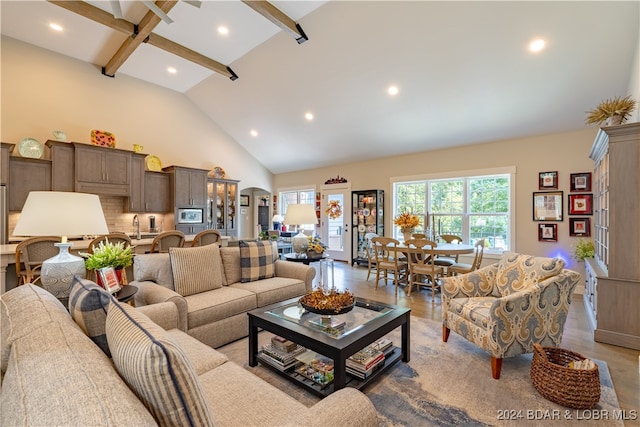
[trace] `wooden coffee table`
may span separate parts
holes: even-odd
[[[291,300],[249,311],[249,366],[258,365],[258,330],[263,329],[285,338],[333,360],[334,364],[334,380],[330,385],[322,387],[295,372],[295,370],[281,371],[267,364],[263,364],[278,373],[302,385],[314,393],[322,397],[347,386],[361,389],[381,375],[400,360],[410,362],[410,309],[390,305],[378,302],[356,298],[356,306],[349,313],[331,317],[335,321],[343,321],[347,324],[338,336],[323,331],[321,324],[321,316],[306,312],[298,305],[299,297]],[[401,326],[401,343],[394,343],[393,351],[389,352],[382,367],[363,380],[346,373],[346,360],[350,356],[391,332]]]

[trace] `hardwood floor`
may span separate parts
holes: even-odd
[[[581,294],[575,294],[570,309],[563,336],[562,347],[579,353],[585,356],[606,361],[608,365],[621,409],[635,410],[639,420],[624,425],[640,425],[640,376],[640,352],[620,347],[595,342],[587,324],[586,315]],[[375,287],[375,272],[367,282],[367,267],[351,267],[348,263],[335,262],[335,286],[340,289],[348,289],[359,297],[370,299],[406,307],[410,307],[414,316],[431,319],[440,322],[442,314],[440,296],[436,294],[435,304],[431,302],[431,290],[425,288],[418,291],[414,288],[409,298],[401,286],[396,297],[392,281],[385,287],[382,280],[377,291]],[[489,359],[487,355],[487,378],[491,378]]]

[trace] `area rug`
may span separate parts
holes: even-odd
[[[590,410],[574,410],[553,403],[540,396],[531,383],[530,374],[532,355],[523,355],[503,360],[501,379],[495,380],[491,378],[490,356],[464,339],[452,332],[448,342],[444,343],[441,338],[441,323],[426,319],[411,317],[411,359],[409,363],[398,363],[363,391],[372,401],[378,412],[380,426],[445,426],[454,425],[477,426],[561,425],[600,426],[623,426],[623,422],[615,419],[621,413],[606,362],[597,361],[601,382],[601,400],[595,408]],[[231,360],[285,392],[309,407],[320,399],[264,366],[249,367],[247,363],[248,353],[248,340],[244,339],[220,348]],[[272,334],[260,332],[259,337],[261,345],[268,343]],[[400,333],[399,329],[388,336],[396,343],[400,343]]]

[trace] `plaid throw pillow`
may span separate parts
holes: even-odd
[[[244,283],[274,277],[275,275],[274,251],[272,243],[267,241],[243,241],[239,241],[240,252],[241,282]]]
[[[111,353],[107,342],[105,324],[110,302],[112,297],[102,288],[90,280],[84,279],[74,276],[69,299],[69,310],[72,318],[90,339],[109,357],[111,357]]]

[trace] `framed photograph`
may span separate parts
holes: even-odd
[[[243,206],[248,207],[250,202],[250,199],[248,195],[240,195],[240,206]]]
[[[542,223],[538,225],[538,241],[549,242],[557,242],[557,224],[550,224]]]
[[[568,197],[568,205],[569,203],[568,211],[569,215],[592,215],[592,208],[593,194],[569,194]]]
[[[543,172],[539,173],[539,190],[558,190],[558,171],[550,171],[548,172]]]
[[[580,173],[570,174],[570,192],[591,192],[591,179],[592,175],[591,172]]]
[[[570,218],[569,220],[570,236],[581,237],[590,237],[590,218]]]
[[[553,192],[533,192],[533,221],[563,221],[563,191],[557,191]]]
[[[114,268],[112,267],[105,267],[98,270],[101,280],[102,284],[106,291],[112,294],[118,292],[121,288],[119,281]]]

